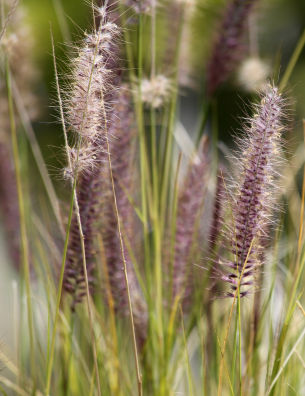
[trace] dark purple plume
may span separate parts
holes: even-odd
[[[133,238],[135,217],[135,212],[125,193],[132,194],[134,179],[134,139],[136,134],[134,113],[131,100],[131,96],[127,91],[120,94],[115,106],[115,110],[109,130],[109,142],[114,183],[119,215],[121,220],[124,245],[124,251],[130,284],[134,279],[134,274],[131,261],[126,244],[126,238],[130,244]],[[117,221],[113,199],[112,189],[109,171],[108,163],[105,163],[105,169],[107,173],[107,184],[105,183],[104,191],[107,195],[104,200],[103,215],[103,238],[105,246],[106,255],[111,291],[114,301],[116,311],[122,313],[128,313],[128,303],[120,244]]]
[[[186,299],[190,294],[191,290],[190,283],[191,247],[194,242],[195,227],[205,195],[210,169],[210,157],[208,153],[209,145],[207,137],[203,136],[199,146],[198,152],[189,165],[182,188],[179,194],[178,201],[176,227],[175,249],[174,256],[173,281],[173,300],[179,294],[183,293],[181,299]]]
[[[122,89],[121,95],[118,97],[111,125],[109,129],[110,149],[113,178],[118,209],[121,226],[124,249],[124,256],[126,262],[135,329],[138,345],[141,350],[146,340],[148,320],[147,306],[140,289],[136,278],[128,247],[135,251],[138,231],[136,213],[127,195],[134,197],[136,182],[136,151],[135,138],[137,133],[135,116],[130,91]],[[103,205],[103,238],[106,256],[110,287],[116,313],[123,316],[128,314],[128,301],[118,229],[117,218],[114,205],[108,162],[105,166],[107,173],[108,183],[105,187],[106,194]]]
[[[94,247],[94,241],[96,230],[97,203],[100,192],[100,183],[97,177],[92,174],[85,174],[80,179],[78,191],[78,201],[80,214],[85,240],[86,264],[89,287],[90,292],[92,293],[94,285],[95,254]],[[66,292],[70,293],[72,296],[71,310],[74,311],[77,304],[81,302],[86,293],[86,289],[82,258],[82,254],[79,231],[77,220],[74,214],[70,230],[70,236],[67,255],[63,286]]]
[[[219,33],[212,48],[212,53],[207,66],[207,86],[208,96],[212,96],[221,83],[227,80],[230,74],[235,68],[245,53],[245,48],[244,37],[246,32],[249,16],[258,0],[233,0],[229,5],[223,17]]]
[[[235,161],[240,166],[232,186],[226,186],[228,190],[227,202],[229,203],[226,220],[223,228],[224,244],[231,254],[231,260],[218,259],[213,268],[213,276],[229,285],[230,289],[224,296],[230,297],[234,296],[241,275],[244,270],[241,282],[241,298],[249,293],[259,273],[259,268],[262,264],[261,260],[264,242],[268,236],[268,230],[272,222],[272,216],[278,184],[274,183],[273,178],[278,176],[277,168],[283,161],[280,155],[281,147],[281,138],[283,127],[281,123],[284,112],[284,102],[277,87],[269,85],[266,91],[262,96],[261,103],[255,105],[256,116],[249,120],[250,125],[245,126],[245,136],[237,139],[237,143],[241,150]]]

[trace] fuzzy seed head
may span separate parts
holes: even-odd
[[[81,175],[77,192],[78,198],[79,209],[85,241],[86,264],[89,288],[91,294],[94,288],[95,282],[94,272],[95,266],[95,253],[94,242],[96,230],[97,204],[97,198],[100,186],[99,181],[93,174]],[[78,224],[75,214],[71,224],[69,240],[63,284],[64,290],[72,296],[71,309],[73,312],[77,304],[81,302],[86,293],[85,277],[83,269],[81,245]],[[67,173],[67,178],[72,177]]]
[[[154,79],[148,80],[150,79],[143,79],[141,84],[141,88],[142,102],[148,106],[155,108],[157,108],[161,106],[168,100],[172,90],[171,82],[168,78],[163,75],[157,75]]]
[[[94,242],[97,224],[99,199],[101,192],[101,165],[105,158],[104,144],[105,138],[105,131],[113,111],[112,101],[116,87],[116,75],[115,40],[119,35],[119,30],[115,24],[108,21],[106,9],[99,9],[100,22],[99,29],[86,36],[76,58],[73,62],[72,81],[71,88],[67,95],[65,103],[69,129],[74,133],[76,144],[72,147],[66,147],[69,166],[63,170],[64,179],[72,181],[79,175],[77,186],[77,198],[84,237],[89,290],[92,293],[95,283],[94,273],[95,263],[95,255]],[[63,286],[66,291],[72,295],[71,309],[74,310],[76,305],[81,302],[86,293],[85,280],[82,261],[82,255],[78,223],[76,216],[72,219]]]
[[[115,89],[114,81],[116,76],[116,71],[114,68],[114,54],[116,47],[116,41],[120,35],[120,31],[116,24],[108,22],[105,7],[99,8],[101,20],[98,31],[94,31],[90,34],[86,34],[83,44],[78,50],[78,56],[72,62],[73,69],[71,78],[72,82],[66,98],[65,104],[69,130],[74,132],[77,150],[79,154],[77,158],[77,163],[73,163],[73,155],[71,155],[72,168],[74,167],[79,171],[87,170],[91,172],[96,163],[96,150],[103,147],[105,139],[105,128],[107,124],[112,106],[111,100],[109,100]]]
[[[132,97],[127,86],[122,91],[115,104],[115,109],[109,131],[110,140],[109,144],[112,158],[111,162],[113,174],[113,180],[118,210],[123,231],[122,236],[123,240],[124,256],[128,274],[128,281],[130,288],[130,295],[133,308],[134,323],[138,345],[140,349],[144,346],[147,336],[148,321],[147,304],[143,297],[138,284],[129,252],[128,246],[134,249],[139,231],[134,209],[127,196],[133,196],[136,182],[135,169],[135,152],[136,120],[132,102]],[[114,206],[112,188],[110,179],[108,163],[106,161],[104,172],[108,174],[103,190],[104,198],[101,204],[102,220],[102,231],[109,278],[109,291],[112,296],[115,310],[118,315],[128,315],[128,300],[122,258],[117,219]]]
[[[212,96],[221,83],[225,82],[241,60],[245,53],[245,42],[244,37],[248,24],[248,20],[254,7],[258,0],[232,0],[228,6],[224,14],[212,51],[211,57],[208,63],[207,70],[207,87],[208,95]]]
[[[191,292],[191,286],[190,267],[192,257],[190,257],[192,244],[195,243],[193,239],[196,232],[196,224],[200,215],[200,210],[204,201],[208,181],[208,177],[210,170],[209,142],[207,136],[204,135],[201,140],[198,151],[190,163],[188,169],[181,191],[179,192],[176,224],[175,249],[173,281],[173,299],[179,294],[181,294],[182,300],[186,301]]]
[[[126,244],[127,237],[130,243],[134,238],[134,225],[135,221],[133,209],[125,192],[131,190],[133,183],[133,164],[135,127],[135,117],[133,109],[131,105],[131,96],[127,90],[122,93],[115,104],[115,110],[109,130],[110,142],[109,142],[112,161],[113,178],[119,214],[124,228],[123,243],[124,241],[124,254],[128,271],[129,283],[134,285],[135,277],[131,261]],[[102,209],[103,215],[103,234],[111,291],[114,301],[116,311],[122,314],[128,313],[128,304],[124,273],[122,270],[123,264],[121,254],[117,220],[113,202],[112,188],[109,173],[108,163],[106,161],[105,166],[108,177],[103,190],[108,193]]]
[[[270,67],[267,63],[256,57],[246,58],[242,64],[238,72],[238,81],[240,85],[245,91],[250,92],[262,91],[266,89],[267,85],[267,79],[271,73]]]
[[[264,240],[268,237],[267,231],[272,223],[272,213],[275,208],[276,192],[280,189],[279,183],[274,181],[278,174],[278,167],[283,161],[280,155],[281,149],[281,137],[283,130],[282,122],[284,111],[284,101],[276,86],[268,85],[262,97],[261,103],[255,105],[256,115],[251,119],[247,120],[250,125],[245,127],[245,136],[237,139],[240,151],[234,161],[239,164],[239,169],[231,184],[227,186],[230,195],[223,199],[231,201],[227,211],[227,220],[223,226],[224,245],[231,253],[231,260],[219,260],[214,269],[214,276],[228,284],[231,290],[224,295],[233,297],[240,277],[244,268],[244,271],[241,282],[241,296],[248,295],[259,273],[259,268],[262,264],[261,260]]]

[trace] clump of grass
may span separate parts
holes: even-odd
[[[216,12],[216,5],[205,6],[186,1],[169,4],[165,2],[107,2],[98,7],[91,3],[92,24],[72,48],[65,84],[61,84],[54,50],[55,75],[60,117],[65,143],[64,167],[60,172],[66,192],[71,193],[68,217],[61,227],[57,198],[49,187],[40,194],[32,188],[32,168],[20,170],[19,152],[31,159],[33,153],[41,175],[45,166],[38,158],[25,106],[21,107],[6,63],[10,119],[2,120],[12,132],[19,200],[9,183],[10,171],[2,173],[7,200],[20,209],[11,212],[20,222],[23,264],[20,287],[14,282],[14,354],[1,347],[0,358],[7,368],[0,375],[1,392],[25,395],[137,395],[164,396],[180,393],[211,395],[275,395],[281,385],[284,394],[290,384],[298,395],[303,393],[302,370],[304,304],[301,289],[305,259],[303,248],[303,221],[305,186],[300,197],[296,175],[304,163],[304,154],[292,157],[296,168],[290,168],[281,149],[286,105],[279,89],[290,76],[304,42],[302,35],[283,79],[277,84],[263,85],[259,103],[254,102],[243,125],[244,134],[236,137],[237,151],[233,153],[218,137],[224,137],[223,117],[229,105],[217,89],[238,65],[245,51],[248,19],[259,2],[235,0],[229,4],[221,26],[214,25],[216,39],[205,73],[194,64],[193,23],[198,27],[199,13]],[[16,109],[29,136],[29,153],[20,138],[21,127],[14,128]],[[1,43],[7,43],[8,34],[16,28],[12,18],[1,18],[5,29]],[[287,176],[287,197],[280,186],[280,167]],[[11,71],[18,72],[17,49],[12,49]],[[195,137],[189,122],[198,117],[201,132]],[[28,317],[24,320],[23,285],[25,285]],[[233,173],[229,168],[221,152],[233,158]],[[275,210],[282,206],[280,201],[286,201],[287,213]],[[16,228],[12,216],[5,229]],[[57,233],[60,227],[65,237],[64,246]],[[204,113],[197,112],[195,95]],[[255,76],[247,81],[253,91]],[[278,321],[280,307],[284,321]],[[261,275],[270,269],[271,277]],[[30,263],[34,279],[29,276]]]

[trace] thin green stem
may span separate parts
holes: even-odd
[[[47,372],[48,370],[49,359],[50,351],[50,336],[51,320],[51,316],[50,297],[50,290],[49,275],[47,278],[47,298],[48,316],[47,335]]]
[[[128,28],[124,29],[123,30],[124,38],[124,42],[126,50],[128,65],[128,70],[129,78],[130,82],[135,84],[135,71],[133,55],[132,48],[132,44],[130,40],[130,33]],[[124,26],[126,22],[125,15],[124,11],[123,13],[122,11],[120,17],[122,26]]]
[[[205,128],[206,123],[208,119],[209,113],[210,113],[211,101],[208,101],[208,103],[203,105],[203,107],[201,113],[202,114],[201,117],[200,125],[199,125],[196,137],[196,145],[197,147],[199,143]]]
[[[239,396],[242,396],[242,365],[241,354],[242,350],[241,339],[241,306],[240,289],[240,285],[238,288],[238,320],[239,338]]]
[[[180,153],[179,156],[178,161],[175,178],[174,194],[173,199],[172,223],[171,228],[171,248],[170,271],[170,277],[169,294],[170,292],[169,299],[169,305],[171,308],[173,301],[173,282],[174,272],[175,250],[175,245],[177,220],[176,217],[177,217],[178,197],[178,178],[180,166],[181,165],[182,153]]]
[[[164,231],[166,212],[167,203],[168,195],[168,189],[170,170],[170,166],[172,154],[173,133],[176,115],[177,92],[175,92],[172,99],[170,111],[169,126],[168,125],[167,136],[165,154],[164,164],[163,177],[161,191],[160,214],[161,231],[161,235],[163,235]]]
[[[234,389],[235,381],[236,361],[237,351],[237,338],[238,324],[238,320],[239,316],[237,312],[236,315],[235,327],[234,336],[233,352],[232,371],[231,375],[232,381],[232,386]]]
[[[269,395],[272,389],[274,389],[274,385],[275,385],[283,370],[289,361],[291,357],[295,351],[298,345],[301,341],[302,339],[305,335],[305,329],[304,329],[288,355],[283,364],[280,368],[276,375],[267,392],[266,395],[267,396]]]
[[[281,91],[284,88],[288,81],[292,73],[301,53],[305,44],[305,30],[304,30],[291,57],[285,72],[279,86]]]
[[[72,41],[71,35],[69,27],[63,7],[61,0],[53,0],[53,4],[56,14],[60,29],[63,38],[66,43],[66,47],[69,52],[73,49],[69,45]]]
[[[174,81],[173,92],[170,109],[169,122],[167,133],[164,162],[163,175],[161,191],[160,212],[160,226],[161,238],[164,233],[165,222],[166,218],[166,211],[168,198],[169,188],[170,167],[171,163],[173,142],[173,136],[176,118],[176,112],[178,93],[178,73],[179,67],[178,63],[179,59],[182,33],[184,8],[183,8],[179,28],[176,53],[175,56],[175,62],[176,70],[175,75],[173,81]]]
[[[0,44],[2,39],[2,38],[4,35],[13,13],[17,5],[19,0],[15,0],[10,10],[4,23],[2,27],[2,29],[0,33]]]
[[[156,131],[155,110],[151,108],[151,134],[152,139],[151,143],[152,157],[152,167],[153,189],[153,215],[152,213],[153,221],[153,233],[155,253],[155,271],[156,289],[157,311],[158,334],[160,343],[159,347],[163,350],[163,325],[162,310],[163,306],[162,287],[162,273],[161,250],[161,243],[160,222],[159,211],[158,176],[157,165],[156,142]],[[159,365],[163,366],[162,361]],[[161,352],[160,357],[164,355]]]
[[[70,375],[71,367],[73,352],[73,336],[75,320],[75,314],[73,311],[72,314],[70,329],[69,348],[69,353],[67,369],[67,378],[66,383],[67,381],[66,390],[66,395],[69,396],[70,392]]]
[[[153,195],[154,209],[154,218],[155,222],[158,221],[159,198],[159,193],[158,174],[157,159],[157,155],[156,148],[157,150],[156,135],[156,117],[155,110],[151,108],[151,144],[152,166]]]
[[[143,104],[141,98],[142,71],[143,53],[143,43],[142,39],[143,33],[143,28],[142,13],[139,13],[138,20],[138,98],[137,115],[139,135],[140,151],[140,167],[141,189],[141,204],[143,220],[144,245],[145,265],[145,270],[147,279],[151,279],[150,272],[150,257],[149,234],[148,223],[147,204],[147,200],[146,187],[147,179],[146,174],[148,171],[146,164],[146,149],[145,134],[143,120]],[[150,289],[151,291],[149,280],[147,283],[148,295],[151,296]],[[151,298],[147,301],[150,303]]]
[[[153,81],[155,77],[155,73],[156,53],[156,0],[152,0],[151,3],[151,80]]]
[[[0,389],[1,393],[5,396],[8,396],[6,392],[4,390],[0,384]]]
[[[28,245],[26,225],[24,200],[21,177],[21,171],[20,166],[18,145],[15,120],[14,111],[10,71],[8,58],[6,58],[6,79],[8,95],[8,100],[10,120],[12,140],[17,188],[20,222],[21,241],[22,253],[22,258],[25,281],[26,294],[27,298],[27,305],[28,321],[30,340],[30,349],[31,371],[33,382],[33,394],[36,394],[36,366],[35,359],[34,340],[33,317],[30,283],[30,274],[28,256]]]
[[[192,396],[194,395],[193,388],[191,370],[190,363],[188,354],[186,337],[184,323],[183,317],[183,313],[181,305],[180,306],[181,318],[183,334],[184,343],[186,356],[187,366],[188,379],[189,387],[189,395]]]
[[[17,109],[23,126],[30,144],[32,152],[38,168],[43,183],[45,187],[47,193],[61,233],[64,238],[65,233],[62,222],[59,205],[55,190],[49,174],[46,168],[44,160],[32,126],[31,121],[28,114],[23,101],[19,90],[15,81],[12,76],[12,90],[15,104]]]

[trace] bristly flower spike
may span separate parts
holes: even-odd
[[[116,43],[120,35],[120,30],[116,24],[109,21],[108,15],[106,12],[106,7],[100,7],[98,10],[100,21],[99,30],[86,35],[83,45],[78,51],[78,56],[73,61],[72,81],[71,88],[66,96],[65,105],[67,115],[68,125],[72,131],[76,134],[76,150],[72,150],[66,154],[70,156],[72,172],[80,172],[91,171],[98,166],[97,151],[102,151],[105,144],[105,127],[109,119],[108,114],[111,110],[112,104],[109,98],[115,89],[114,81],[116,74],[114,55],[116,48]]]
[[[102,7],[97,10],[99,15],[100,23],[98,30],[86,35],[83,45],[78,52],[78,56],[73,62],[71,94],[66,97],[65,105],[69,127],[76,136],[76,147],[66,147],[69,167],[64,169],[64,176],[72,181],[79,175],[77,187],[77,196],[79,212],[79,219],[77,214],[72,221],[64,280],[64,289],[73,296],[71,307],[73,311],[76,305],[81,301],[86,293],[85,282],[85,276],[83,266],[83,253],[80,242],[79,220],[81,222],[85,245],[86,265],[89,289],[91,293],[94,285],[94,236],[96,232],[97,204],[101,184],[99,180],[102,161],[105,153],[105,130],[111,117],[113,109],[112,101],[117,88],[115,83],[117,75],[116,41],[120,34],[120,30],[117,25],[109,21],[109,16],[106,11],[106,7]]]
[[[148,107],[154,108],[158,108],[168,101],[172,90],[172,85],[170,80],[166,76],[162,75],[158,75],[150,79],[143,79],[141,83],[141,99],[144,104]]]
[[[223,17],[219,32],[212,50],[212,54],[207,67],[207,90],[210,97],[213,95],[220,84],[227,80],[230,74],[235,68],[245,52],[245,46],[243,40],[248,24],[249,16],[258,0],[233,0],[229,5]]]
[[[135,179],[135,172],[134,172],[136,148],[134,139],[136,135],[136,123],[134,111],[132,105],[132,98],[128,87],[122,87],[121,94],[117,99],[111,125],[108,131],[111,138],[109,145],[112,156],[112,172],[118,210],[120,215],[120,219],[123,226],[123,236],[122,234],[125,261],[128,273],[128,281],[130,288],[130,295],[132,307],[135,330],[138,346],[141,350],[144,345],[147,337],[148,320],[147,304],[142,295],[136,276],[127,246],[134,247],[137,233],[136,218],[134,209],[128,198],[128,194],[133,194]],[[104,202],[102,202],[103,214],[103,238],[105,246],[106,257],[109,276],[110,289],[114,302],[114,307],[117,314],[124,316],[128,314],[128,297],[125,279],[124,278],[122,257],[120,250],[120,238],[119,234],[116,214],[114,205],[110,197],[105,196]],[[103,190],[110,193],[111,189],[110,185],[105,183]],[[105,163],[105,172],[109,173],[109,168]]]
[[[268,78],[271,74],[271,69],[269,65],[258,57],[250,57],[245,59],[239,68],[237,78],[241,88],[248,92],[263,91],[266,87],[268,83]]]
[[[173,277],[173,300],[179,294],[184,294],[180,297],[186,302],[191,292],[191,262],[192,244],[195,243],[194,238],[196,231],[196,223],[198,220],[205,197],[210,169],[209,140],[205,134],[200,142],[198,151],[189,164],[182,189],[179,193],[178,202],[176,225]]]
[[[280,156],[283,127],[282,122],[285,111],[285,103],[276,86],[269,85],[262,96],[260,104],[256,104],[254,110],[258,113],[250,120],[250,125],[245,127],[245,136],[237,139],[237,143],[241,150],[235,161],[239,164],[239,168],[235,180],[239,180],[232,187],[226,186],[228,207],[227,220],[224,224],[223,230],[225,247],[232,253],[232,261],[218,259],[214,266],[213,273],[214,277],[223,281],[230,287],[230,291],[224,293],[225,297],[233,297],[243,270],[240,296],[245,297],[251,290],[257,277],[261,261],[264,240],[268,237],[267,230],[272,223],[272,213],[275,206],[276,190],[280,188],[273,180],[278,174],[278,168],[284,160]]]

